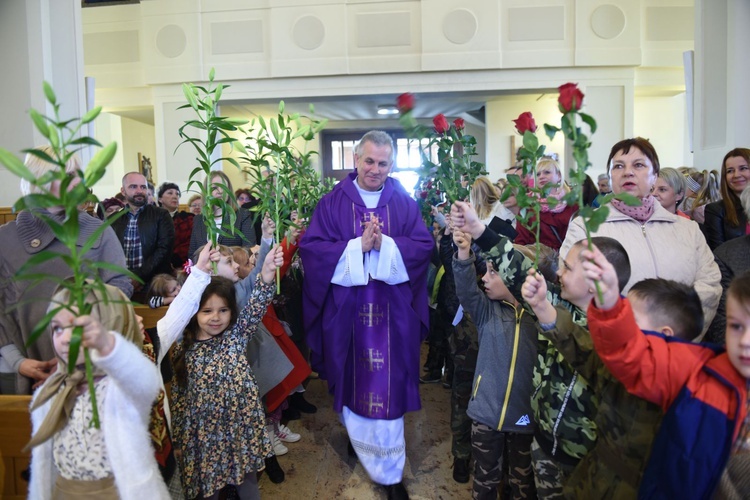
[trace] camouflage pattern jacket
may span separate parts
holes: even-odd
[[[650,455],[651,447],[662,418],[662,412],[658,405],[629,394],[625,388],[606,368],[594,349],[590,333],[587,329],[574,322],[571,313],[566,309],[558,306],[556,323],[554,329],[540,332],[553,343],[574,369],[589,381],[599,399],[599,406],[595,418],[598,436],[596,445],[579,463],[566,483],[564,493],[569,498],[636,498],[641,479]]]
[[[587,380],[576,371],[547,339],[540,335],[537,361],[534,367],[533,383],[535,388],[531,401],[536,427],[535,438],[545,453],[557,460],[568,465],[576,465],[595,445],[597,433],[594,421],[598,405],[598,400]],[[522,302],[521,287],[533,262],[514,249],[511,241],[487,229],[476,241],[486,260],[491,261],[513,295]],[[586,328],[586,313],[560,297],[560,287],[548,282],[548,298],[553,305],[563,306],[570,311],[574,322]]]

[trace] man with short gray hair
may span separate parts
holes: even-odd
[[[394,162],[394,147],[391,137],[382,131],[371,131],[364,135],[355,148],[356,170],[319,201],[308,229],[299,245],[305,272],[303,287],[303,314],[313,367],[327,383],[334,398],[334,409],[339,412],[349,435],[350,453],[355,453],[373,481],[386,487],[388,499],[409,499],[402,481],[406,456],[404,436],[404,413],[420,409],[419,387],[420,345],[428,331],[427,269],[434,244],[417,205],[397,180],[389,177]]]

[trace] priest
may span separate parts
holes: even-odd
[[[388,176],[393,166],[394,148],[390,135],[380,131],[370,131],[364,135],[355,148],[355,170],[320,201],[300,245],[302,263],[305,271],[303,313],[313,367],[327,382],[334,399],[334,409],[339,412],[349,435],[351,446],[373,481],[386,487],[388,498],[401,499],[409,497],[402,482],[405,460],[404,413],[420,410],[419,383],[420,346],[428,331],[427,269],[434,242],[422,219],[417,205],[398,181]]]

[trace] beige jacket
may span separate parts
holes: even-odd
[[[631,277],[622,293],[626,293],[635,283],[648,278],[665,278],[693,286],[701,299],[704,315],[704,333],[713,318],[717,309],[722,291],[720,283],[721,275],[713,255],[697,223],[670,213],[657,202],[652,216],[644,225],[620,212],[610,205],[607,219],[592,236],[604,236],[613,238],[620,242],[628,253],[631,266]],[[570,223],[565,240],[560,250],[560,255],[565,257],[574,243],[585,238],[585,232],[581,217],[577,217]]]

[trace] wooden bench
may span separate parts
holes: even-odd
[[[22,396],[0,395],[0,450],[5,471],[4,478],[0,478],[2,498],[8,500],[25,500],[29,484],[21,478],[21,472],[29,467],[30,453],[25,453],[21,451],[31,438],[31,424],[28,410],[32,396]]]
[[[16,219],[17,214],[13,212],[11,207],[0,207],[0,225],[4,224],[8,222]]]

